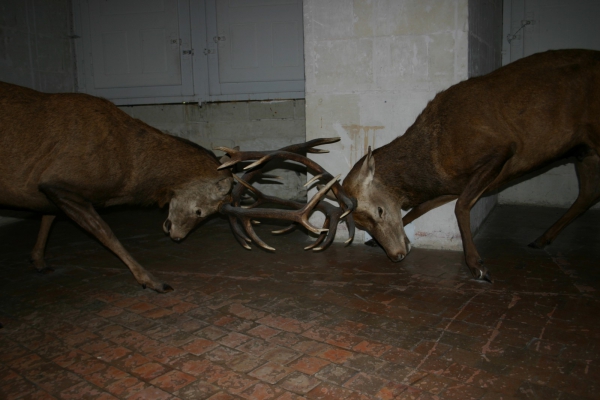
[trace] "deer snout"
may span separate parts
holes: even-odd
[[[389,255],[389,258],[394,262],[398,262],[402,261],[405,257],[407,255],[400,253],[399,254],[392,256],[393,255]]]
[[[173,224],[170,220],[171,219],[166,219],[163,225],[163,228],[164,232],[170,236],[172,240],[173,240],[177,242],[181,241],[186,235],[185,233],[181,232],[181,229],[179,229],[175,226]]]
[[[395,253],[387,253],[387,254],[391,261],[395,262],[399,262],[403,260],[410,252],[412,247],[411,243],[406,238],[405,243],[405,248]]]

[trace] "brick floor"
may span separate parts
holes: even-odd
[[[47,250],[47,262],[56,269],[52,274],[38,274],[27,261],[40,223],[33,218],[0,227],[0,323],[0,399],[268,399],[279,400],[322,399],[600,399],[600,279],[598,235],[600,211],[589,212],[564,231],[554,244],[541,251],[525,247],[559,217],[562,210],[505,206],[496,209],[476,237],[477,246],[495,280],[494,285],[471,280],[459,252],[416,249],[401,264],[390,263],[381,249],[355,244],[346,248],[338,244],[321,253],[305,252],[306,238],[300,231],[279,237],[270,236],[271,224],[256,229],[277,251],[271,254],[255,248],[250,252],[237,245],[224,219],[212,219],[180,243],[174,243],[161,232],[164,211],[121,209],[104,212],[103,216],[137,261],[176,289],[164,295],[140,288],[117,258],[66,219],[59,219],[53,228]]]

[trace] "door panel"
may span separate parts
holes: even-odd
[[[175,85],[180,85],[182,81],[179,45],[179,28],[177,10],[177,0],[154,0],[148,3],[138,0],[90,0],[91,43],[94,60],[93,65],[94,87],[99,88]]]
[[[217,44],[217,57],[210,65],[211,95],[234,93],[284,92],[289,91],[304,92],[304,72],[302,2],[298,0],[256,0],[250,1],[216,0],[216,32],[213,39]]]

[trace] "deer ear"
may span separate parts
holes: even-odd
[[[231,189],[232,185],[232,178],[230,177],[225,177],[216,182],[216,190],[220,197],[227,195]]]
[[[375,170],[375,161],[370,147],[369,145],[367,155],[365,158],[361,167],[360,176],[360,180],[364,186],[368,185],[373,181]]]

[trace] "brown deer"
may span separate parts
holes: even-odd
[[[230,170],[218,170],[220,163],[213,153],[191,142],[168,135],[128,115],[107,100],[83,94],[46,94],[0,81],[0,206],[36,211],[44,215],[36,244],[31,254],[34,266],[41,272],[50,270],[44,260],[44,250],[51,224],[58,212],[62,212],[94,236],[124,262],[141,285],[162,292],[173,290],[169,285],[160,281],[142,267],[125,249],[94,209],[122,204],[159,205],[169,204],[169,213],[162,229],[178,242],[204,219],[227,205],[226,211],[237,229],[236,219],[247,220],[253,216],[252,210],[236,210],[240,199],[231,196],[233,178]],[[308,206],[293,204],[297,210],[274,210],[275,216],[268,216],[262,209],[259,216],[297,221],[326,237],[329,229],[312,227],[301,214],[309,214],[314,207],[340,216],[340,209],[319,205],[320,198],[315,198]],[[328,139],[320,139],[283,148],[279,154],[294,152],[322,152],[311,147],[333,141]],[[329,186],[341,192],[341,185],[333,180]],[[237,239],[251,240],[238,229]],[[247,228],[252,236],[258,239],[251,229]],[[259,167],[251,176],[261,172]],[[291,158],[303,156],[292,154]],[[329,235],[335,235],[334,228]]]
[[[470,227],[470,210],[481,196],[528,172],[536,170],[556,160],[574,155],[580,186],[579,196],[569,210],[530,246],[540,248],[552,242],[563,228],[600,199],[600,52],[587,50],[557,50],[533,55],[512,63],[484,76],[467,79],[437,94],[403,135],[390,143],[367,154],[355,164],[343,183],[346,193],[357,199],[357,208],[353,213],[357,226],[366,230],[377,240],[392,261],[401,261],[411,249],[403,227],[435,207],[456,199],[455,213],[461,234],[466,263],[475,278],[490,280],[489,273],[483,264],[474,244]],[[400,209],[412,210],[402,218]]]
[[[31,254],[34,265],[40,272],[48,270],[44,258],[44,249],[50,227],[57,212],[61,211],[94,236],[126,264],[140,284],[160,292],[172,290],[170,286],[160,281],[147,271],[127,252],[95,209],[120,204],[169,204],[169,215],[163,227],[174,240],[180,240],[203,219],[216,212],[223,201],[227,201],[233,179],[229,171],[216,171],[220,163],[214,155],[201,147],[161,132],[129,116],[107,100],[83,94],[47,94],[5,83],[0,84],[0,205],[25,209],[43,213],[42,223],[36,244]]]

